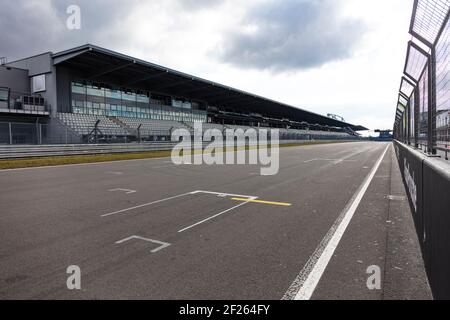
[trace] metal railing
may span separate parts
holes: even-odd
[[[48,106],[47,102],[42,96],[26,92],[13,91],[8,88],[0,88],[7,97],[4,101],[3,98],[0,102],[0,111],[5,112],[9,112],[29,114],[48,115],[50,111],[49,104]]]
[[[39,146],[33,145],[0,145],[0,159],[14,159],[40,157],[57,156],[82,155],[106,154],[121,153],[130,153],[156,151],[171,151],[178,142],[158,142],[137,143],[111,144],[83,144],[61,145],[43,145]],[[300,143],[304,144],[315,143],[315,140],[281,140],[280,145]],[[202,148],[207,147],[211,142],[202,142]],[[321,140],[321,142],[334,142],[337,140]],[[246,143],[247,146],[253,146],[255,145]]]
[[[164,130],[152,129],[139,127],[139,130],[127,128],[128,134],[119,135],[106,129],[103,130],[98,127],[99,123],[82,131],[86,132],[86,134],[80,133],[69,126],[57,118],[48,119],[48,123],[29,123],[7,122],[0,122],[0,145],[40,145],[63,144],[109,144],[143,142],[167,142],[171,141],[172,130],[177,129],[174,127],[169,130]],[[338,132],[288,130],[280,132],[280,139],[293,141],[298,140],[359,140],[360,138],[351,135]],[[193,134],[193,129],[190,133]]]
[[[53,122],[45,124],[37,123],[0,122],[0,145],[33,145],[56,144],[69,144],[82,143],[81,137],[72,131],[70,128],[55,121],[51,121]]]

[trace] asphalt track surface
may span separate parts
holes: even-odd
[[[298,290],[295,282],[339,218],[352,202],[373,169],[379,164],[350,222],[312,293],[311,299],[382,299],[383,291],[369,291],[366,286],[368,265],[380,265],[384,271],[386,263],[384,248],[387,240],[380,226],[386,227],[384,213],[388,211],[391,180],[390,172],[394,156],[392,145],[385,143],[360,142],[354,143],[322,145],[281,149],[279,175],[261,176],[259,166],[246,165],[218,166],[173,165],[169,159],[153,159],[29,169],[0,171],[0,299],[280,299],[294,299]],[[68,290],[66,268],[74,264],[81,268],[81,290]],[[378,215],[382,217],[376,221],[366,221]],[[411,264],[420,264],[419,258]]]

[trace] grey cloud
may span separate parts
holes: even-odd
[[[96,44],[114,49],[125,48],[136,44],[128,41],[133,41],[129,34],[133,30],[128,30],[123,27],[125,21],[137,6],[148,2],[145,0],[50,0],[46,1],[40,0],[2,0],[2,8],[0,12],[0,56],[6,56],[10,61],[46,51],[57,51],[88,43]],[[171,0],[178,9],[174,11],[174,15],[187,11],[193,11],[203,8],[211,8],[220,4],[226,0]],[[65,25],[68,15],[66,11],[69,5],[78,5],[81,10],[81,30],[68,30]],[[157,13],[148,11],[148,18],[151,19]]]
[[[16,58],[29,54],[31,49],[34,53],[48,50],[49,46],[56,40],[57,36],[56,30],[64,26],[62,23],[58,25],[57,21],[48,6],[42,3],[33,3],[25,1],[17,1],[7,0],[2,2],[2,9],[0,12],[0,55],[8,57],[10,60]]]
[[[33,1],[27,0],[4,0],[2,4],[2,9],[0,13],[0,44],[0,56],[6,56],[10,60],[28,56],[32,54],[48,51],[56,51],[87,43],[92,43],[102,45],[110,45],[119,41],[127,41],[126,30],[117,30],[120,23],[131,12],[131,8],[140,2],[139,0],[99,0],[95,1],[89,0],[55,0],[47,1],[37,0]],[[68,6],[73,4],[78,5],[81,10],[81,30],[69,30],[65,27],[68,15],[66,11]]]
[[[190,10],[195,10],[209,8],[214,7],[226,1],[224,0],[174,0],[177,2],[185,9]]]
[[[360,21],[352,19],[343,19],[338,16],[338,0],[285,0],[281,1],[269,0],[262,5],[251,9],[240,24],[241,28],[227,33],[218,52],[218,57],[224,61],[242,68],[269,69],[275,72],[314,68],[333,61],[345,59],[351,57],[354,49],[365,30],[365,26]],[[245,26],[255,29],[249,32],[243,29]]]

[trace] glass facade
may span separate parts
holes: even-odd
[[[196,110],[200,104],[193,102],[185,101],[169,98],[163,99],[159,96],[154,97],[148,92],[132,90],[113,88],[106,85],[90,83],[90,82],[77,81],[71,83],[72,103],[72,109],[73,113],[81,114],[111,116],[116,117],[124,117],[142,119],[194,122],[207,122],[207,116],[206,111]]]
[[[9,90],[6,88],[0,88],[0,101],[8,101],[9,95]]]
[[[0,108],[2,109],[6,109],[8,108],[9,90],[6,88],[0,88]]]

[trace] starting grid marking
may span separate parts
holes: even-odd
[[[201,191],[195,191],[190,194],[206,194],[215,195],[219,197],[225,198],[226,197],[238,197],[250,199],[252,198],[256,199],[259,197],[253,196],[241,195],[226,193],[222,193],[209,191],[205,191],[199,190]]]
[[[292,206],[292,204],[288,203],[268,201],[258,200],[260,198],[256,196],[242,195],[235,194],[200,190],[178,195],[171,197],[166,198],[143,204],[136,206],[105,214],[101,215],[101,217],[106,217],[114,215],[121,214],[141,208],[164,202],[191,195],[202,194],[216,195],[221,198],[230,198],[235,201],[244,201],[246,203],[255,203],[271,205],[286,206]],[[121,189],[112,189],[111,191],[123,191],[128,194],[137,192],[135,190]]]
[[[121,244],[135,239],[153,243],[158,245],[160,246],[156,248],[152,250],[151,249],[151,253],[155,253],[161,250],[166,248],[172,244],[156,240],[146,238],[134,235],[127,238],[117,241],[116,244]]]
[[[115,189],[111,189],[107,191],[112,192],[119,192],[117,191],[125,192],[127,194],[132,194],[138,192],[135,190],[127,189],[117,188]]]
[[[178,233],[181,233],[191,229],[199,225],[216,218],[224,214],[243,206],[249,203],[249,201],[247,201],[245,202],[228,209],[221,212],[210,217],[193,224],[178,231]],[[249,200],[250,200],[254,198],[249,198]]]
[[[128,208],[113,212],[101,215],[101,217],[106,217],[114,215],[121,214],[141,208],[145,207],[175,199],[188,196],[191,195],[202,194],[206,194],[215,195],[222,198],[231,197],[235,197],[244,198],[252,200],[254,200],[258,199],[258,197],[252,196],[232,194],[198,190],[199,191],[195,191],[174,196],[147,203],[140,205]]]
[[[172,197],[167,198],[159,200],[144,204],[129,208],[101,215],[102,218],[118,214],[122,214],[126,212],[141,208],[155,204],[168,201],[171,200],[189,195],[193,194],[191,193],[185,193],[187,194],[183,194]]]
[[[250,199],[237,198],[233,198],[230,200],[239,201],[243,201],[251,203],[265,204],[270,205],[283,206],[285,206],[288,207],[293,205],[290,203],[279,202],[265,201],[253,199],[248,200]]]
[[[190,192],[166,198],[143,204],[132,207],[109,213],[101,215],[102,218],[119,214],[123,214],[137,209],[142,208],[156,204],[165,202],[179,198],[200,194],[214,195],[220,198],[229,198],[233,201],[240,201],[241,203],[211,216],[179,230],[178,233],[182,233],[225,214],[251,203],[282,206],[293,206],[289,203],[277,202],[258,200],[260,198],[256,196],[242,195],[227,193],[208,191],[199,190]],[[135,239],[153,243],[161,245],[150,252],[155,253],[170,246],[172,244],[135,235],[134,235],[118,241],[115,243],[120,244]],[[117,189],[111,190],[112,191],[123,191],[129,193],[135,190]]]

